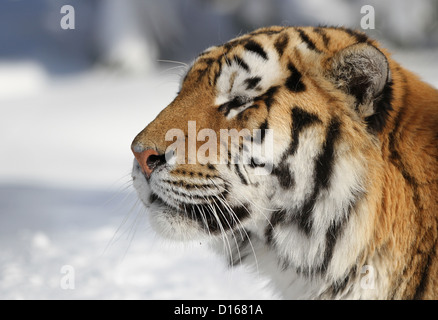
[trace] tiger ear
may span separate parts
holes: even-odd
[[[392,110],[391,106],[392,92],[392,83],[388,61],[385,55],[379,50],[373,46],[365,43],[350,46],[338,52],[331,58],[330,65],[330,75],[337,87],[349,94],[355,97],[356,101],[354,108],[372,131],[378,132],[382,130],[386,122],[388,112]]]

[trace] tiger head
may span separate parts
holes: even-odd
[[[387,102],[391,95],[391,74],[386,53],[362,33],[343,28],[271,27],[257,30],[222,45],[209,48],[197,57],[182,81],[178,95],[134,140],[131,147],[135,157],[132,175],[134,187],[148,211],[152,224],[159,233],[169,238],[179,240],[230,237],[229,246],[244,246],[251,238],[275,247],[288,261],[303,271],[311,265],[326,269],[333,254],[333,239],[351,217],[352,213],[365,200],[379,169],[379,135],[384,128],[391,105]],[[280,245],[285,238],[291,239],[295,250],[283,250]]]

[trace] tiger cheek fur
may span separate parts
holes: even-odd
[[[213,249],[224,255],[230,265],[243,264],[251,265],[270,278],[272,283],[285,298],[438,299],[437,215],[438,169],[438,92],[400,66],[378,43],[360,32],[340,27],[271,27],[257,30],[220,46],[211,47],[198,56],[184,78],[178,96],[133,140],[132,149],[136,157],[132,173],[134,186],[146,207],[153,227],[163,236],[177,240],[208,239]]]

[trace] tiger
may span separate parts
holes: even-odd
[[[314,27],[271,26],[261,28],[204,51],[198,55],[182,78],[179,90],[174,100],[136,136],[131,145],[135,158],[132,173],[133,186],[146,209],[152,228],[163,237],[175,241],[204,241],[231,266],[244,266],[267,278],[279,297],[285,299],[438,299],[438,91],[392,59],[388,51],[362,31],[341,27],[318,26]],[[215,140],[212,135],[233,130],[234,134]],[[205,157],[188,157],[190,147],[193,152],[204,151]]]

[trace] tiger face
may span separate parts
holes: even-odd
[[[376,194],[380,193],[384,164],[381,136],[385,130],[394,95],[393,76],[388,55],[362,33],[343,28],[273,27],[256,30],[222,45],[209,48],[198,56],[183,79],[178,96],[134,140],[131,147],[135,156],[132,174],[134,187],[146,207],[153,227],[164,237],[179,240],[209,239],[219,243],[230,264],[257,260],[257,252],[268,252],[281,270],[293,270],[294,274],[311,278],[320,277],[338,284],[358,272],[357,262],[366,263],[366,244],[376,235],[373,226],[381,200]]]
[[[132,148],[137,158],[134,164],[133,179],[140,198],[149,209],[152,223],[161,234],[172,239],[185,240],[208,236],[219,236],[223,233],[250,232],[270,242],[281,242],[283,231],[294,238],[294,243],[303,243],[292,254],[304,262],[312,243],[316,246],[313,259],[317,259],[322,269],[326,263],[331,250],[326,242],[327,235],[348,217],[350,208],[355,204],[367,188],[367,171],[370,156],[377,148],[374,129],[365,120],[374,113],[368,97],[356,97],[344,88],[350,80],[342,75],[342,68],[355,68],[348,64],[357,51],[366,58],[385,59],[383,55],[370,44],[360,43],[345,30],[330,30],[298,28],[274,28],[259,31],[236,39],[224,45],[208,49],[197,58],[183,80],[180,92],[173,102],[135,138]],[[202,164],[199,158],[189,159],[189,122],[194,125],[196,152],[204,145],[200,132],[208,128],[217,133],[218,138],[215,142],[217,154],[208,155],[212,161]],[[166,139],[166,133],[176,129],[182,130],[186,139],[179,145],[188,152],[177,156],[184,161],[169,161],[173,140]],[[323,37],[326,32],[337,32],[344,43],[327,43],[327,47],[317,48],[310,37]],[[220,131],[244,132],[237,141],[231,137],[227,149],[223,153],[225,142]],[[377,87],[372,94],[380,95],[388,78],[387,68],[382,69]],[[267,153],[256,158],[249,152],[250,160],[243,157],[243,150],[254,149],[258,146]],[[304,268],[308,266],[297,260],[297,267]],[[369,85],[366,79],[361,79],[360,85]],[[357,74],[365,78],[368,74]]]

